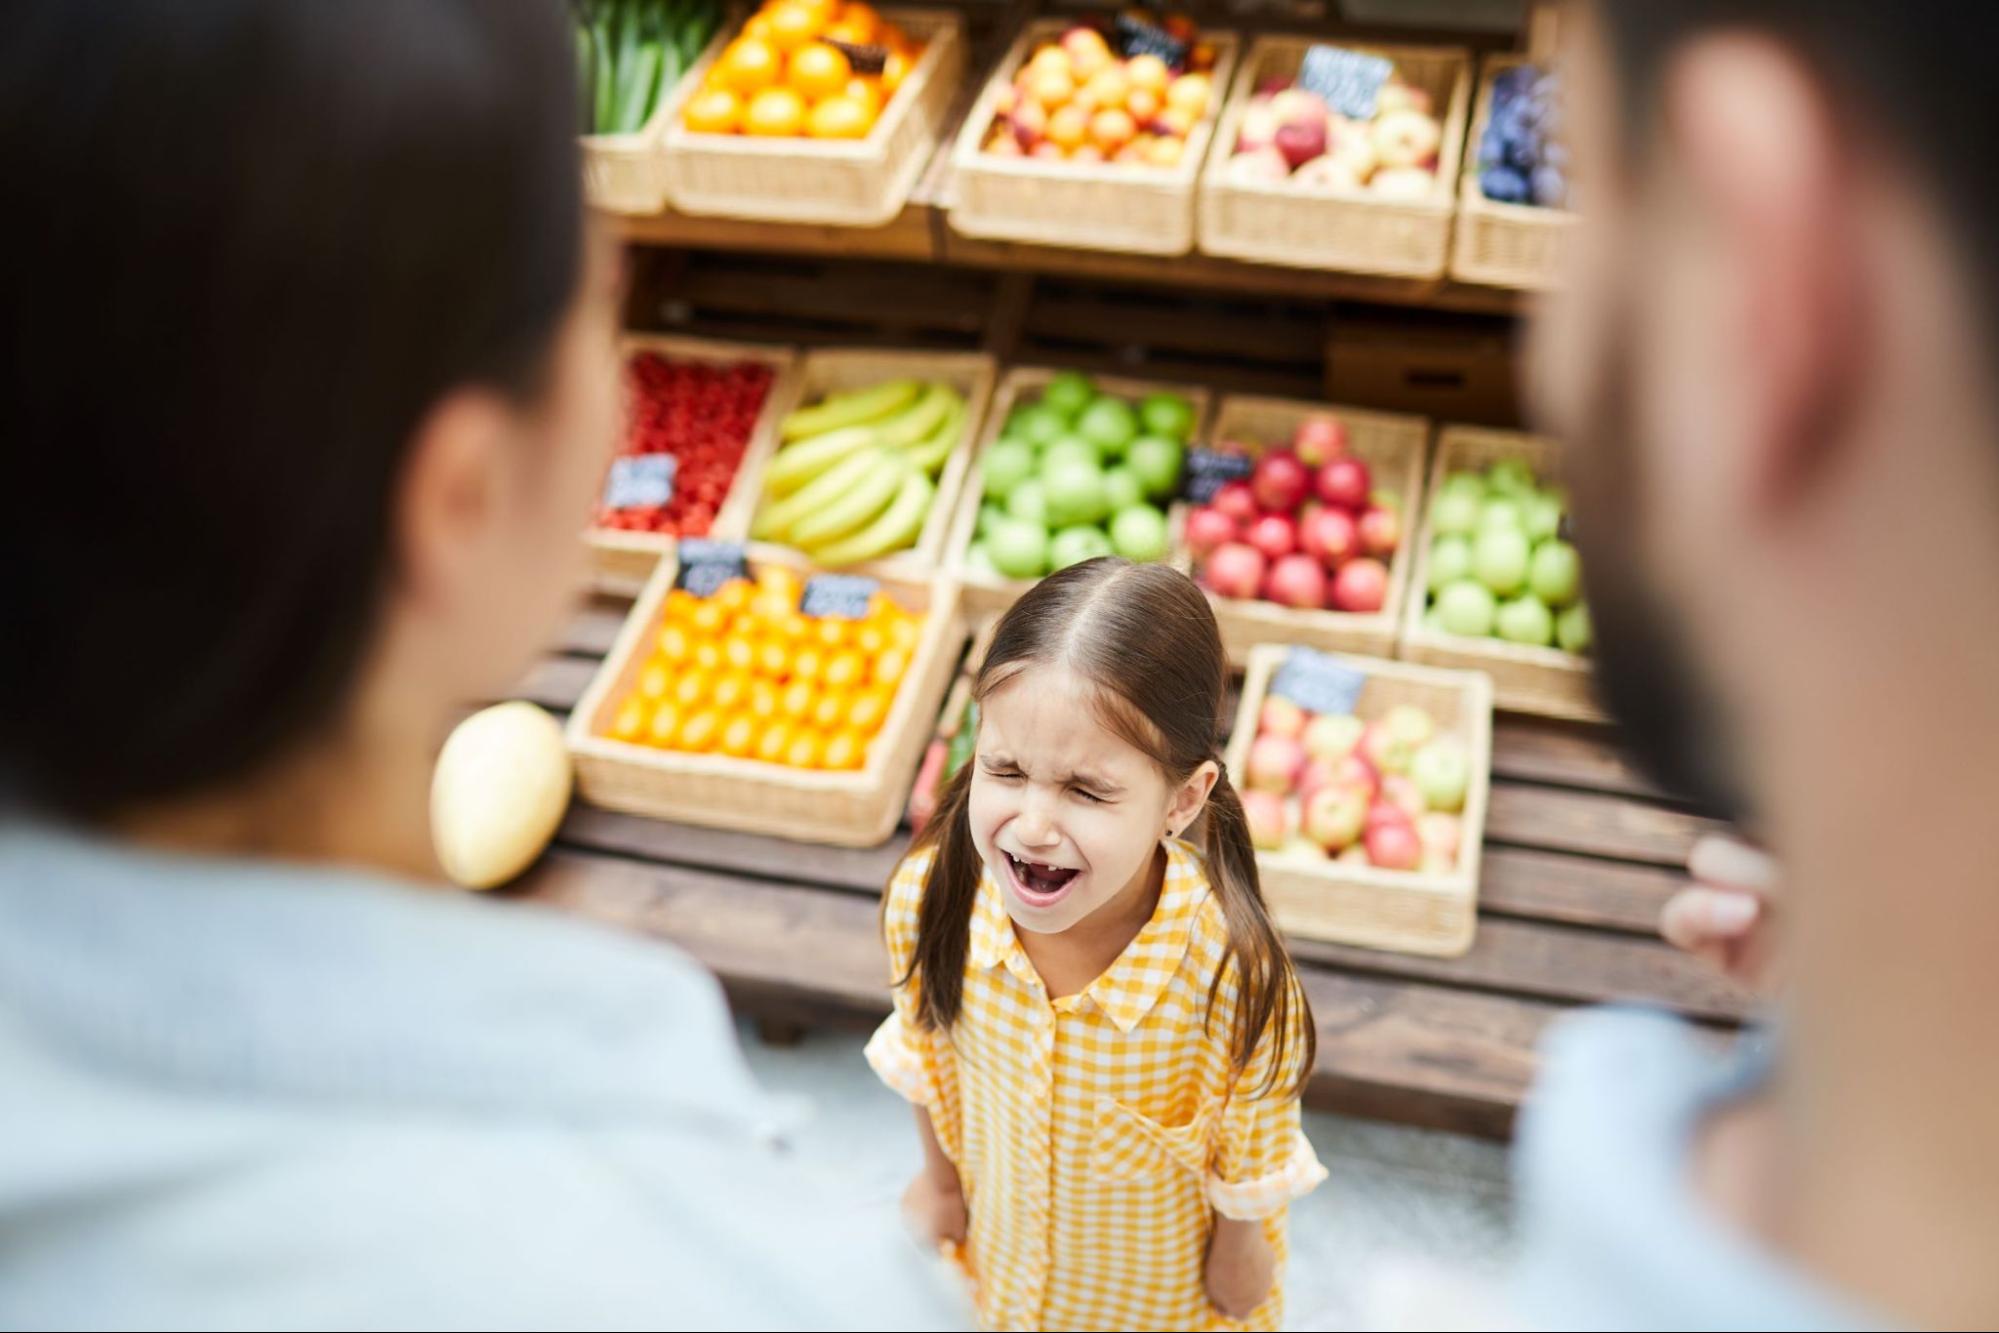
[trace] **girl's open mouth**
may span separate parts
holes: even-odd
[[[1053,906],[1063,898],[1080,873],[1078,868],[1055,866],[1019,858],[1002,849],[1014,890],[1020,898],[1032,907],[1043,908]]]

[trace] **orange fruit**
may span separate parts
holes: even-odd
[[[863,691],[854,696],[849,707],[848,720],[853,730],[870,737],[879,730],[893,705],[894,690],[884,687],[874,687]]]
[[[696,753],[704,752],[715,748],[723,726],[722,715],[714,709],[702,709],[687,716],[682,723],[677,741],[677,748]]]
[[[660,630],[656,640],[657,656],[670,665],[678,665],[687,661],[691,654],[693,642],[686,628],[682,625],[669,623]]]
[[[814,630],[814,636],[819,644],[829,649],[838,649],[847,643],[849,622],[837,618],[827,617],[817,620]]]
[[[684,621],[701,600],[684,588],[676,588],[669,591],[664,601],[662,617],[664,621]]]
[[[813,644],[807,644],[796,651],[792,658],[791,673],[794,682],[815,683],[823,671],[827,655],[821,647]]]
[[[744,133],[751,136],[764,137],[797,137],[802,130],[807,112],[806,101],[795,91],[786,87],[772,87],[756,93],[745,112]]]
[[[746,715],[739,715],[730,718],[722,728],[717,746],[722,753],[736,757],[750,757],[760,734],[757,722]]]
[[[887,630],[877,623],[864,624],[854,635],[855,647],[870,661],[880,653],[890,642]]]
[[[912,65],[910,57],[899,51],[891,53],[886,59],[881,77],[881,83],[884,91],[891,96],[900,87],[907,77]]]
[[[1151,124],[1162,108],[1159,95],[1151,89],[1133,89],[1125,100],[1124,107],[1138,124]]]
[[[703,600],[696,605],[689,614],[688,621],[691,630],[704,637],[713,637],[720,632],[728,617],[725,609],[710,600]]]
[[[1131,115],[1120,109],[1099,111],[1089,122],[1089,133],[1093,142],[1106,154],[1114,152],[1137,134],[1137,127]]]
[[[813,725],[824,731],[830,732],[844,724],[847,719],[850,699],[847,692],[829,689],[819,695],[814,703],[808,718]]]
[[[688,102],[683,114],[684,127],[691,132],[709,134],[736,134],[741,126],[742,104],[735,92],[726,87],[715,87],[700,92]]]
[[[851,62],[843,52],[822,42],[815,42],[797,51],[788,62],[787,84],[806,98],[815,102],[843,91],[852,76]]]
[[[794,733],[793,724],[783,719],[774,719],[763,725],[752,751],[752,757],[767,763],[781,763]]]
[[[738,634],[728,639],[722,646],[724,660],[731,669],[747,672],[754,668],[758,643],[750,634]]]
[[[811,636],[813,622],[797,611],[792,611],[774,625],[774,630],[784,638],[793,642],[803,642]]]
[[[882,27],[879,15],[867,4],[856,0],[841,6],[837,13],[836,26],[864,34],[857,39],[857,44],[873,44],[880,35]]]
[[[831,770],[852,770],[861,768],[865,763],[868,745],[868,741],[851,730],[841,730],[829,736],[823,749],[822,762],[824,767]]]
[[[776,717],[779,711],[781,688],[769,680],[758,679],[752,681],[747,695],[746,706],[750,715],[761,721],[767,721]]]
[[[1048,117],[1047,140],[1067,152],[1081,145],[1090,126],[1089,118],[1079,106],[1065,105]]]
[[[844,90],[846,96],[861,104],[874,116],[878,116],[884,105],[886,98],[879,76],[856,75],[849,80]]]
[[[1181,139],[1169,135],[1153,139],[1146,147],[1145,155],[1148,163],[1154,166],[1166,168],[1177,166],[1183,156],[1185,144]]]
[[[643,667],[638,680],[638,694],[646,700],[656,700],[665,696],[670,688],[672,676],[667,664],[656,659],[649,662]]]
[[[740,613],[749,604],[753,591],[752,585],[746,579],[732,578],[720,586],[711,599],[732,615]]]
[[[801,723],[811,712],[816,696],[816,690],[810,683],[803,681],[794,681],[783,689],[779,697],[779,711],[784,718]]]
[[[704,702],[708,695],[712,679],[707,672],[695,668],[684,671],[674,682],[671,698],[684,709],[691,709]]]
[[[898,683],[908,667],[909,655],[904,648],[891,648],[877,658],[874,665],[873,679],[876,684],[887,687],[892,687]]]
[[[781,640],[774,638],[766,638],[758,645],[755,666],[756,670],[763,676],[776,680],[782,679],[790,673],[791,657],[788,646]]]
[[[718,62],[718,68],[723,85],[742,96],[749,96],[775,86],[782,72],[782,60],[778,50],[769,40],[747,36],[739,39],[724,51]]]
[[[694,645],[692,659],[696,667],[707,672],[714,672],[720,670],[724,664],[722,643],[716,639],[706,639]]]
[[[626,700],[616,713],[608,734],[614,739],[630,742],[639,740],[645,730],[647,719],[645,704],[635,697]]]
[[[1188,73],[1175,78],[1168,87],[1165,97],[1166,104],[1183,110],[1196,119],[1205,113],[1211,94],[1211,81],[1208,75],[1197,73]]]
[[[1045,109],[1053,113],[1068,103],[1075,95],[1077,90],[1074,81],[1067,71],[1051,69],[1032,73],[1028,87],[1028,94]]]
[[[865,138],[873,126],[875,115],[871,108],[844,93],[825,98],[812,108],[807,121],[807,133],[815,139],[854,140]]]
[[[868,660],[858,650],[844,649],[828,658],[821,676],[827,687],[834,689],[850,689],[862,683],[868,673]]]
[[[1125,74],[1133,88],[1147,88],[1163,96],[1168,90],[1172,77],[1170,69],[1160,57],[1147,53],[1129,59],[1125,65]]]
[[[769,40],[772,30],[772,21],[767,13],[758,13],[750,18],[744,25],[742,36],[762,40]]]
[[[808,729],[799,729],[793,733],[784,750],[783,761],[787,766],[802,769],[811,769],[819,766],[823,749],[823,742],[817,734]]]
[[[765,13],[769,41],[782,52],[789,53],[799,52],[817,37],[824,25],[824,17],[814,9],[796,3],[783,3],[770,8]]]
[[[728,711],[747,705],[752,685],[752,678],[745,672],[732,671],[719,676],[715,681],[710,693],[710,701],[719,709]]]
[[[671,701],[662,700],[654,709],[647,725],[647,738],[652,744],[665,747],[673,745],[681,726],[682,719],[681,710]]]
[[[1128,97],[1133,90],[1129,79],[1121,67],[1111,66],[1099,70],[1084,86],[1084,91],[1088,93],[1099,109],[1120,109],[1125,107]]]

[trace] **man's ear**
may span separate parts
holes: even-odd
[[[487,555],[487,541],[505,500],[505,452],[512,437],[512,417],[505,403],[488,391],[465,388],[439,401],[421,422],[410,445],[393,504],[397,583],[404,594],[429,602],[448,597]]]

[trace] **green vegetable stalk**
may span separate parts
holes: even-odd
[[[719,0],[572,0],[572,12],[576,26],[579,85],[585,133],[628,133],[640,130],[691,66],[711,38],[721,18]]]

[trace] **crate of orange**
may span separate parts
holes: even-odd
[[[718,55],[664,137],[668,199],[685,213],[802,223],[877,227],[895,219],[936,146],[964,64],[963,19],[951,10],[874,9],[862,0],[767,0]]]
[[[837,613],[809,616],[801,599],[814,575],[799,557],[778,547],[751,546],[743,577],[729,578],[710,590],[680,586],[678,556],[663,558],[568,723],[567,736],[582,794],[597,805],[647,816],[844,846],[876,846],[893,833],[963,642],[955,583],[888,576]]]

